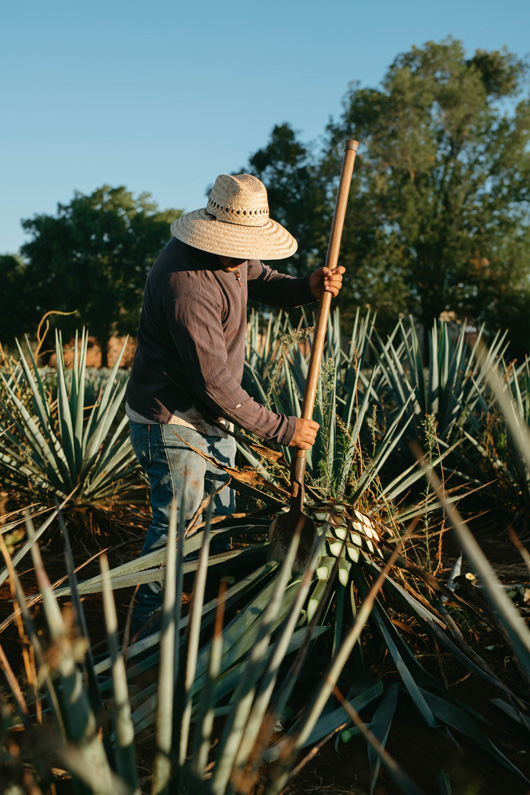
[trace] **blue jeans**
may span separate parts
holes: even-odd
[[[133,449],[140,464],[146,473],[150,484],[150,498],[152,510],[152,522],[148,529],[141,555],[146,554],[166,545],[168,533],[171,504],[176,497],[178,512],[184,504],[186,522],[192,518],[209,492],[216,490],[230,478],[224,471],[214,466],[192,450],[186,442],[225,465],[233,467],[235,462],[235,441],[233,437],[206,436],[187,427],[175,425],[141,424],[130,421],[130,436]],[[133,629],[138,629],[162,606],[163,594],[163,581],[141,584],[138,593],[138,598],[134,613]],[[231,488],[225,487],[213,499],[213,515],[229,515],[235,512],[235,495]]]

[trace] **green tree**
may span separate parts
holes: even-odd
[[[146,275],[158,253],[170,237],[169,224],[182,213],[177,210],[160,211],[147,192],[135,197],[123,187],[114,188],[104,185],[88,196],[76,191],[69,205],[58,204],[57,215],[37,215],[22,222],[22,226],[33,238],[20,249],[25,261],[26,283],[22,294],[32,315],[41,317],[50,310],[75,311],[75,315],[61,318],[61,327],[67,334],[82,323],[95,336],[102,350],[102,365],[106,364],[108,339],[114,334],[132,334],[136,332]],[[10,300],[8,295],[3,295],[1,300],[6,303]]]
[[[329,199],[318,160],[310,149],[300,142],[290,125],[284,123],[273,128],[268,144],[251,156],[247,171],[262,180],[267,187],[270,215],[285,226],[298,241],[299,248],[285,265],[295,274],[304,275],[325,258],[331,220]]]
[[[27,266],[21,257],[14,255],[0,255],[0,342],[4,345],[10,346],[14,341],[15,336],[21,336],[27,333],[34,332],[39,319],[37,313],[27,300],[28,284]]]
[[[338,121],[328,124],[330,154],[321,165],[329,181],[336,172],[342,139],[356,137],[360,143],[344,236],[342,262],[349,270],[348,288],[341,300],[355,304],[370,303],[377,309],[381,320],[393,321],[399,312],[412,312],[427,330],[443,310],[453,310],[459,317],[506,327],[524,327],[525,349],[530,350],[530,287],[530,236],[529,213],[530,185],[530,102],[525,81],[527,66],[508,52],[478,52],[467,58],[460,42],[449,39],[439,43],[430,42],[397,57],[377,90],[352,84],[344,102],[344,112]]]

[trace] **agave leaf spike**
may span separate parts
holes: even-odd
[[[182,713],[179,753],[179,762],[181,769],[184,765],[187,754],[192,705],[192,689],[195,677],[199,647],[199,639],[201,627],[201,619],[204,600],[208,562],[209,548],[210,524],[213,506],[213,501],[209,502],[207,518],[203,542],[199,555],[199,563],[196,574],[190,606],[190,617],[188,625],[188,639],[187,658],[184,685],[184,701]]]
[[[217,762],[213,772],[211,783],[213,795],[221,795],[225,792],[241,741],[255,692],[255,679],[267,650],[270,640],[270,632],[281,608],[285,589],[294,563],[299,539],[295,535],[277,576],[274,592],[259,621],[259,630],[253,647],[239,684],[233,696],[234,708],[228,718],[221,738],[217,755]]]
[[[117,413],[121,408],[126,385],[123,385],[120,389],[112,403],[107,403],[104,408],[101,404],[95,417],[96,421],[94,427],[88,426],[85,435],[87,440],[85,457],[89,460],[95,457],[105,437],[109,431]]]
[[[112,579],[111,583],[113,589],[134,586],[139,582],[150,582],[160,578],[160,566],[165,562],[165,549],[160,549],[120,565],[111,570]],[[242,559],[255,557],[254,550],[250,547],[231,551],[231,552],[212,557],[211,562],[219,560],[219,566],[227,560],[236,559],[242,557]],[[80,594],[100,593],[102,589],[101,582],[101,574],[95,576],[79,583],[79,590]],[[197,569],[197,563],[193,561],[183,563],[184,573],[189,573]],[[67,595],[70,591],[68,587],[63,587],[56,590],[57,596]],[[192,552],[196,547],[190,543],[187,547],[187,551]],[[260,572],[258,576],[262,576],[265,566]],[[198,533],[193,535],[190,540],[191,541]],[[233,593],[237,592],[236,585]],[[140,578],[138,573],[142,573]]]
[[[83,686],[81,674],[77,667],[71,643],[67,638],[67,630],[58,604],[43,566],[38,546],[34,543],[31,549],[37,578],[42,595],[43,607],[53,643],[57,644],[59,659],[57,666],[57,674],[60,679],[62,692],[61,709],[69,738],[76,743],[81,743],[83,747],[83,755],[89,763],[95,776],[99,781],[97,793],[104,792],[112,793],[112,774],[102,742],[97,732],[97,722]],[[32,522],[28,516],[27,521],[27,535],[33,538],[34,534]]]
[[[397,550],[386,564],[381,574],[374,583],[359,609],[354,623],[347,633],[338,652],[331,661],[327,671],[314,695],[308,704],[287,738],[280,740],[275,749],[274,759],[281,758],[281,773],[267,791],[267,795],[277,795],[282,791],[288,778],[293,760],[298,750],[304,746],[325,706],[331,694],[340,674],[360,636],[362,631],[370,616],[376,596],[383,584],[386,574],[390,569],[397,555]]]
[[[64,358],[64,351],[60,335],[57,331],[56,336],[56,352],[58,384],[58,397],[57,399],[60,434],[64,452],[67,458],[69,471],[73,473],[77,471],[79,460],[79,448],[75,436],[71,413],[72,408],[75,416],[75,406],[70,405],[66,380]],[[75,344],[77,350],[78,338],[76,333]]]
[[[384,372],[386,378],[391,386],[395,395],[399,400],[400,408],[409,401],[414,392],[411,388],[402,365],[399,353],[391,344],[391,338],[383,345],[382,358],[386,365]],[[416,407],[417,403],[413,397],[414,410]],[[405,385],[407,389],[405,392]]]
[[[75,468],[78,472],[83,462],[83,437],[85,380],[88,343],[88,336],[84,328],[79,342],[79,333],[76,330],[70,384],[70,395],[66,409],[72,418],[73,430],[72,438],[75,448]],[[64,350],[62,344],[62,336],[58,335],[61,341],[61,357],[57,356],[57,367],[61,366],[64,374]],[[62,360],[59,366],[59,359]]]
[[[388,502],[392,502],[398,497],[409,489],[413,484],[417,482],[422,475],[422,471],[415,462],[402,472],[392,481],[383,487],[381,494]],[[452,446],[446,447],[442,451],[432,462],[432,466],[437,466],[452,452],[457,449],[460,443],[456,441]],[[449,498],[453,503],[458,497]]]
[[[374,625],[384,638],[387,647],[394,661],[399,674],[415,706],[428,726],[436,729],[439,725],[422,692],[420,684],[430,682],[433,686],[437,686],[437,682],[429,676],[416,660],[400,636],[384,610],[376,600],[373,609]]]
[[[335,731],[339,726],[344,728],[352,722],[343,708],[345,707],[341,706],[330,712],[325,712],[318,720],[315,724],[311,732],[299,750],[309,746],[313,746],[326,736]],[[374,684],[369,686],[353,699],[349,698],[350,702],[356,711],[359,712],[365,707],[380,697],[384,693],[382,682],[379,681]],[[269,761],[274,761],[280,756],[281,750],[281,746],[277,745],[269,749],[266,753],[265,758]],[[352,729],[352,735],[354,736],[358,733],[358,729]],[[267,795],[272,791],[268,788]],[[290,736],[290,731],[287,736]]]
[[[480,728],[475,721],[465,710],[434,693],[424,690],[424,696],[436,717],[452,728],[462,733],[469,738],[483,751],[497,759],[501,764],[513,774],[529,784],[530,780],[496,747]]]
[[[356,391],[352,393],[344,412],[343,419],[344,423],[350,434],[346,448],[342,452],[342,457],[339,469],[339,475],[337,481],[337,493],[341,494],[345,493],[347,483],[351,473],[351,466],[354,455],[359,446],[360,434],[360,430],[363,426],[370,410],[372,406],[371,393],[371,387],[377,374],[374,367],[368,388],[362,396],[360,404],[356,403],[357,393]],[[355,408],[355,420],[352,422],[352,412]]]
[[[223,633],[224,652],[221,667],[222,674],[232,667],[250,651],[255,643],[259,628],[260,617],[272,598],[276,585],[275,579],[271,579],[244,608],[239,611],[225,627]],[[195,681],[193,687],[193,694],[198,693],[203,685],[205,673],[208,665],[209,643],[199,652]],[[291,592],[294,586],[290,583],[285,593],[285,603],[290,604],[292,597]],[[277,569],[277,563],[268,564],[269,572]]]
[[[74,487],[76,483],[71,483],[67,459],[51,427],[45,429],[46,437],[40,429],[23,404],[12,390],[8,390],[10,398],[20,413],[27,429],[25,435],[33,453],[33,457],[36,462],[42,464],[43,468],[47,466],[50,476],[60,475],[68,483],[70,488]],[[17,428],[23,430],[21,425],[16,421]]]
[[[213,635],[210,652],[208,671],[203,689],[202,689],[192,756],[191,771],[198,779],[202,779],[206,769],[214,721],[215,685],[220,673],[223,649],[223,635],[222,631],[224,611],[224,597],[226,590],[226,582],[222,582],[220,590]]]
[[[17,574],[13,569],[13,576],[15,588],[16,598],[19,605],[27,633],[35,653],[35,659],[40,667],[39,676],[44,683],[53,718],[61,739],[66,743],[67,737],[66,730],[60,708],[58,695],[48,666],[45,665],[45,655],[43,651],[38,633],[30,614],[25,596]]]
[[[441,383],[440,370],[446,373],[445,362],[440,363],[440,353],[442,352],[438,344],[437,325],[435,320],[431,331],[430,348],[430,361],[428,385],[427,386],[429,396],[425,395],[424,406],[424,414],[431,414],[438,415],[440,408],[440,401]],[[417,373],[418,383],[424,383],[423,374],[422,370]],[[445,324],[442,324],[441,329],[442,336],[445,342],[446,329]],[[421,359],[421,353],[419,353],[421,368],[423,368],[423,363]],[[445,353],[447,353],[447,346],[445,346]]]
[[[408,405],[405,405],[390,427],[383,441],[372,460],[364,469],[351,496],[351,501],[354,504],[372,480],[375,475],[381,468],[389,456],[396,447],[401,437],[412,420],[412,416],[408,417],[398,433],[398,427],[401,419]]]
[[[20,359],[21,373],[23,372],[30,388],[32,401],[35,411],[43,427],[51,425],[52,419],[51,413],[45,395],[44,386],[31,350],[31,347],[28,339],[26,339],[28,349],[28,353],[32,367],[29,366],[19,342],[16,339],[16,344]],[[2,374],[3,379],[7,386],[10,394],[16,394],[17,390],[18,380],[13,383],[9,383]]]
[[[108,473],[111,480],[115,480],[115,473],[121,468],[126,471],[130,464],[135,458],[129,439],[125,438],[118,443],[119,437],[126,426],[128,419],[127,418],[119,424],[116,432],[111,441],[90,460],[87,460],[85,465],[81,471],[81,475],[87,475],[87,482],[93,481],[96,488],[99,483],[103,484]]]
[[[424,415],[428,412],[429,400],[423,370],[423,360],[419,340],[414,322],[411,317],[408,341],[408,347],[409,368],[416,390],[420,409]],[[431,337],[431,360],[436,358],[437,324],[435,319]]]
[[[156,719],[157,750],[152,787],[152,795],[161,795],[168,792],[171,776],[171,761],[173,718],[175,687],[178,675],[178,630],[180,622],[180,612],[182,577],[180,564],[183,533],[179,533],[178,550],[177,546],[177,501],[173,500],[171,507],[167,546],[166,579],[165,578],[160,643],[160,663],[158,685],[158,694],[164,693],[164,698],[159,698]],[[177,578],[177,570],[181,575]],[[183,505],[181,515],[185,510]]]
[[[245,371],[250,373],[252,377],[252,381],[253,387],[257,390],[258,394],[255,396],[264,404],[266,404],[268,400],[267,391],[264,387],[262,379],[255,368],[253,367],[251,363],[245,363]]]
[[[380,365],[376,364],[372,371],[369,380],[367,380],[361,369],[361,365],[352,365],[348,371],[348,379],[344,387],[344,391],[346,395],[346,400],[342,414],[342,420],[348,428],[352,426],[352,415],[357,406],[359,398],[359,386],[362,385],[364,390],[363,402],[367,402],[371,397],[376,403],[379,403],[379,397],[374,387],[376,379],[379,375],[380,369]],[[356,426],[361,423],[356,419]]]
[[[397,705],[397,701],[399,693],[399,687],[397,683],[393,683],[385,692],[374,713],[371,723],[371,732],[379,742],[382,748],[384,748],[388,737]],[[379,773],[381,762],[381,757],[370,743],[368,746],[368,756],[370,767],[370,795],[373,795]]]
[[[118,410],[127,385],[120,386],[114,382],[129,338],[126,338],[108,378],[104,389],[96,401],[89,418],[85,432],[86,444],[86,457],[91,458],[98,449]],[[112,405],[112,409],[108,408]]]
[[[236,766],[242,768],[246,766],[259,734],[261,746],[265,747],[268,742],[275,722],[270,715],[268,723],[264,722],[265,713],[270,702],[281,664],[284,660],[300,614],[310,588],[314,571],[321,554],[324,541],[322,537],[318,544],[297,588],[295,599],[288,613],[286,621],[279,638],[274,645],[274,649],[259,686],[256,695],[235,762]],[[277,718],[281,716],[285,705],[284,701],[278,699],[272,707],[273,717]],[[290,677],[290,683],[293,687],[295,677]],[[270,731],[263,732],[268,724]],[[263,757],[255,755],[255,759]]]
[[[215,691],[217,703],[218,702],[230,695],[232,703],[234,699],[233,695],[240,681],[245,669],[247,662],[246,658],[242,658],[228,671],[221,674]],[[308,635],[306,626],[295,631],[291,637],[287,650],[287,656],[298,651],[298,656],[308,644],[307,641]],[[270,652],[263,659],[259,661],[256,667],[256,679],[263,674],[264,670],[270,659]],[[324,626],[316,626],[312,632],[310,640],[315,640],[328,631],[328,628]],[[228,706],[217,707],[215,711],[215,715],[227,715],[232,711],[233,707],[231,702]],[[274,707],[277,714],[281,712],[275,695],[274,702]]]
[[[68,578],[70,585],[75,619],[78,625],[79,633],[86,643],[86,655],[83,661],[83,666],[85,670],[85,676],[88,686],[89,699],[96,714],[101,714],[103,708],[100,690],[94,668],[94,660],[92,648],[89,639],[88,629],[81,599],[78,589],[78,584],[73,556],[68,533],[59,505],[56,500],[59,524],[64,540],[64,549]]]
[[[230,695],[234,699],[233,694],[240,682],[247,665],[247,653],[253,646],[256,636],[255,628],[251,626],[242,637],[237,650],[232,652],[229,663],[226,657],[230,649],[223,639],[223,654],[219,677],[215,689],[215,702],[217,703]],[[156,702],[156,689],[153,685],[152,689],[146,689],[137,697],[132,697],[131,702],[138,703],[139,699],[144,699],[142,704],[134,711],[133,718],[138,732],[152,725]],[[194,700],[192,715],[197,712],[195,703],[197,695],[202,694],[207,682],[211,648],[211,643],[207,646],[206,659],[206,666],[201,675],[194,680],[192,695]],[[293,634],[288,645],[287,654],[294,652],[306,643],[307,635],[306,629],[302,628]],[[287,592],[285,609],[275,622],[272,628],[273,632],[279,627],[290,607],[292,594]],[[261,675],[270,657],[266,655],[257,662],[254,675],[256,679]],[[316,627],[311,638],[316,638],[327,631],[327,627]],[[215,714],[225,714],[232,709],[231,705],[220,712],[216,709]],[[213,602],[214,619],[215,611],[218,606],[216,598]],[[178,709],[175,714],[182,714]],[[131,679],[134,674],[131,669]]]
[[[33,527],[33,523],[31,523],[33,533],[12,558],[13,566],[16,567],[20,561],[38,540],[45,531],[52,523],[58,515],[59,510],[63,508],[72,496],[74,492],[72,494],[68,495],[43,523],[36,532]],[[3,584],[9,575],[10,574],[6,566],[0,574],[0,586]]]
[[[72,372],[72,386],[75,390],[73,397],[73,407],[75,419],[75,436],[78,450],[77,471],[81,471],[85,450],[85,441],[83,432],[84,426],[86,367],[88,340],[88,334],[84,328],[83,331],[81,345],[81,349],[78,353],[77,343],[75,352],[79,359]]]
[[[103,582],[103,597],[105,621],[112,666],[113,692],[114,696],[113,712],[116,740],[116,762],[117,772],[130,788],[133,795],[140,795],[140,790],[138,782],[134,744],[134,728],[132,723],[124,661],[123,656],[119,653],[117,616],[111,587],[109,581],[109,570],[107,557],[103,554],[100,558],[100,562]]]

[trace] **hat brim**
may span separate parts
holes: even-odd
[[[263,226],[240,225],[216,220],[204,208],[182,215],[171,224],[171,232],[176,238],[198,249],[211,253],[234,258],[275,260],[288,257],[295,253],[298,247],[297,241],[283,226],[271,219]]]

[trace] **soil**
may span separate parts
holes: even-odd
[[[444,793],[455,795],[497,795],[504,792],[513,795],[530,795],[530,786],[453,732],[453,741],[444,733],[427,728],[408,699],[401,695],[387,743],[387,750],[425,795]],[[370,792],[370,773],[365,740],[355,738],[347,743],[330,740],[304,766],[285,791],[289,795],[363,795]],[[449,658],[443,657],[444,673],[451,693],[485,717],[491,723],[486,732],[500,750],[515,764],[530,781],[530,736],[489,702],[500,694],[477,677],[468,674]],[[521,687],[518,671],[500,636],[489,627],[473,627],[470,638],[501,679],[511,686]],[[499,571],[513,581],[528,581],[528,573],[506,535],[501,539],[483,539],[481,543]],[[97,595],[84,598],[84,606],[90,635],[96,651],[104,651],[101,598]],[[11,623],[0,634],[2,646],[15,673],[21,675],[21,644],[15,624]],[[133,593],[130,588],[115,592],[120,629],[124,628]],[[387,771],[381,769],[373,795],[392,795],[400,791]],[[152,757],[152,738],[147,737],[138,746],[141,754],[139,764],[146,774],[146,788]],[[50,543],[44,550],[45,563],[51,578],[63,571]],[[114,563],[133,557],[139,552],[140,540],[131,539],[129,544],[122,546]],[[11,613],[11,600],[8,585],[0,590],[0,623]],[[21,576],[26,595],[37,592],[33,572],[29,567]],[[382,668],[388,681],[397,681],[397,676],[386,661]],[[57,795],[66,795],[70,792],[68,781],[57,785]],[[447,574],[451,567],[454,550],[448,539]],[[37,624],[43,619],[38,603],[34,608]],[[433,664],[433,673],[439,677],[438,663]],[[360,715],[367,722],[371,714]],[[94,572],[86,571],[83,578]]]
[[[108,344],[107,357],[107,367],[113,367],[118,356],[125,342],[126,342],[126,347],[121,360],[120,367],[125,368],[131,367],[136,347],[136,340],[132,338],[120,337],[111,337]],[[94,337],[89,337],[86,364],[86,368],[100,368],[102,364],[102,351]],[[70,349],[65,351],[65,363],[67,367],[70,366],[73,360],[73,340]],[[55,366],[56,362],[56,356],[53,352],[48,361],[49,366]]]

